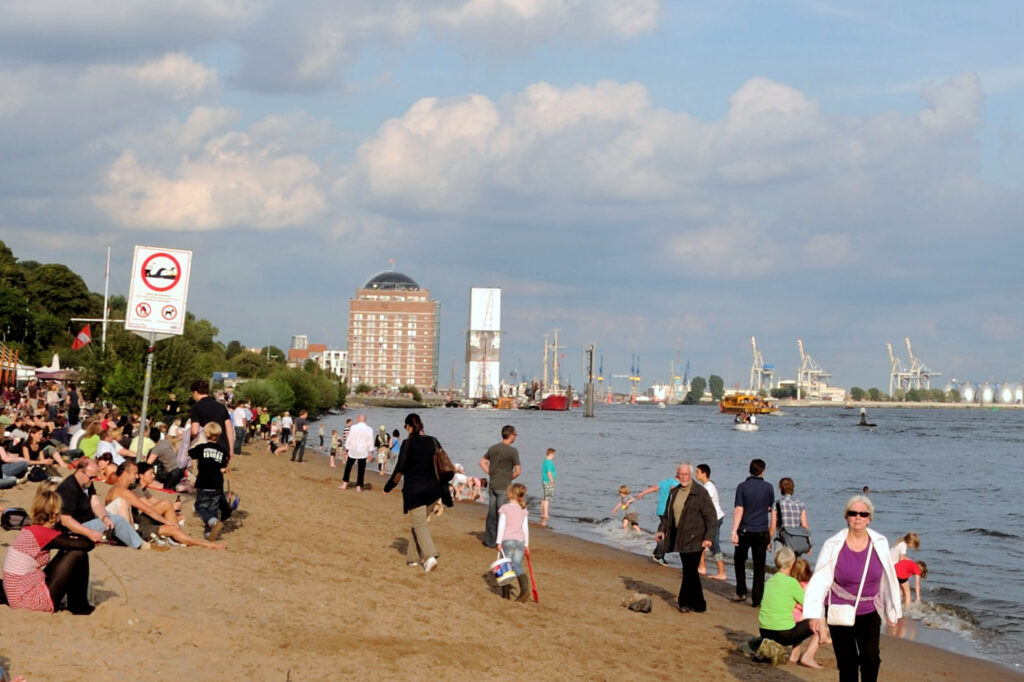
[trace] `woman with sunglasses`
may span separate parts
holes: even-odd
[[[848,527],[826,540],[822,546],[814,573],[807,587],[804,604],[804,618],[811,621],[812,631],[825,638],[828,606],[852,605],[856,615],[851,626],[828,623],[841,682],[877,681],[880,664],[879,645],[881,620],[883,616],[891,629],[901,617],[900,590],[886,537],[868,528],[873,517],[874,505],[865,495],[854,495],[845,504],[845,516]]]

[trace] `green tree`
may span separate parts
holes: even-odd
[[[854,386],[849,391],[850,396],[852,400],[856,401],[860,401],[864,399],[865,393],[864,389]]]
[[[272,346],[265,346],[260,349],[260,355],[267,357],[269,356],[269,360],[276,365],[284,365],[286,362],[286,353],[276,346],[270,345]]]
[[[704,378],[699,376],[692,379],[690,385],[690,389],[682,402],[685,404],[698,404],[702,399],[706,389],[707,383]]]
[[[962,397],[959,391],[955,389],[951,389],[949,392],[948,397],[949,402],[956,403],[961,403]]]
[[[872,387],[868,389],[868,395],[871,401],[882,401],[882,394],[879,388]]]
[[[337,383],[337,393],[338,399],[335,407],[344,407],[348,397],[349,389],[347,382],[342,381]]]
[[[718,375],[710,375],[708,382],[708,387],[714,402],[719,402],[722,398],[724,394],[724,380]]]
[[[367,394],[373,391],[373,387],[366,383],[359,383],[355,388],[355,394]]]
[[[786,386],[782,386],[771,390],[772,397],[778,399],[788,399],[796,397],[796,386],[788,385]]]
[[[241,353],[245,350],[241,343],[237,340],[231,340],[227,345],[225,352],[225,359],[230,360]]]
[[[408,393],[412,395],[413,399],[417,402],[422,402],[422,396],[420,392],[416,386],[408,384],[401,386],[398,389],[400,393]]]
[[[921,402],[921,392],[917,389],[911,389],[906,392],[905,396],[905,400],[909,402]]]
[[[84,317],[91,311],[90,294],[83,280],[66,266],[57,264],[46,264],[26,271],[24,290],[33,309],[40,312],[48,312],[61,320],[66,325],[71,317]]]

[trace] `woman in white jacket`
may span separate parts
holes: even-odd
[[[876,681],[880,664],[879,647],[881,620],[883,615],[890,627],[894,627],[901,616],[899,587],[886,538],[868,527],[874,512],[873,503],[865,495],[855,495],[844,505],[848,528],[826,540],[820,551],[815,571],[807,587],[803,611],[805,619],[811,620],[812,631],[824,636],[828,605],[854,605],[856,616],[852,625],[829,624],[841,682]]]

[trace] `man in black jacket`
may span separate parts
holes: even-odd
[[[682,580],[678,598],[679,609],[682,613],[706,611],[706,605],[698,571],[699,562],[705,548],[710,548],[717,523],[717,515],[709,494],[701,485],[694,483],[692,476],[693,471],[691,463],[685,462],[677,466],[676,477],[680,483],[670,493],[655,540],[664,543],[665,550],[679,552],[682,565]]]

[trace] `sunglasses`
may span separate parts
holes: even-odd
[[[871,513],[867,511],[857,511],[851,510],[846,512],[846,516],[849,518],[857,517],[866,518],[870,518]]]

